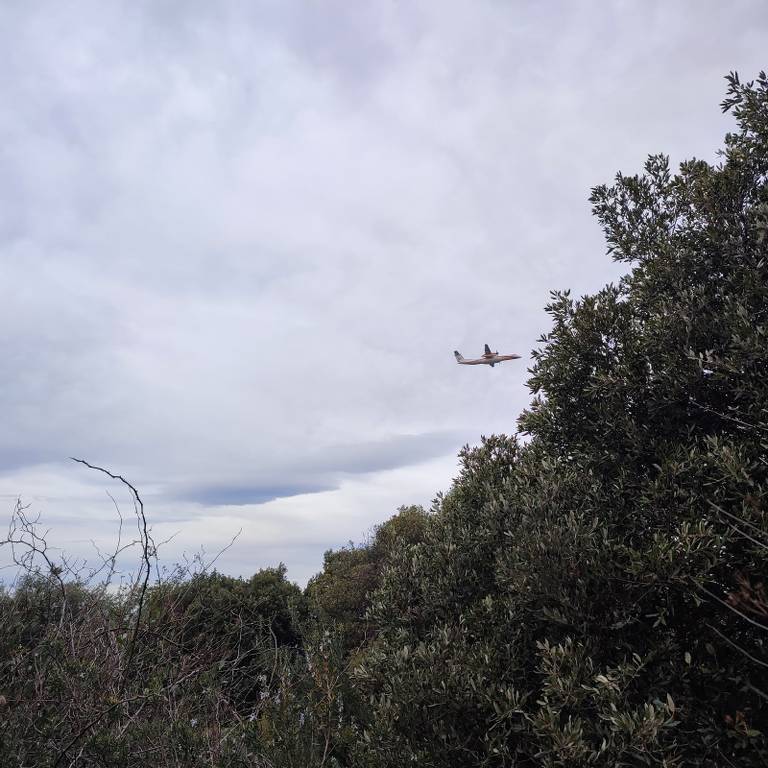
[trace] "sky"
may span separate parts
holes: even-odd
[[[767,67],[768,5],[762,0],[523,2],[495,0],[240,0],[67,0],[3,0],[0,9],[0,345],[4,371],[0,384],[0,512],[8,517],[19,496],[49,531],[50,544],[93,563],[95,549],[115,541],[119,522],[111,497],[130,520],[130,498],[119,484],[68,459],[75,455],[124,475],[139,489],[165,564],[202,551],[210,558],[237,537],[215,564],[223,572],[245,576],[282,561],[300,585],[321,568],[324,551],[358,540],[404,504],[428,504],[457,474],[457,452],[486,434],[516,432],[516,418],[531,398],[526,383],[531,349],[549,325],[543,308],[552,289],[591,293],[623,273],[610,259],[588,202],[590,187],[641,169],[648,153],[667,152],[675,163],[693,156],[712,161],[733,121],[719,111],[729,70],[749,79]],[[524,358],[492,369],[456,366],[452,351],[475,357],[485,344]]]

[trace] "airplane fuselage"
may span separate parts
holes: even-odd
[[[515,354],[505,355],[501,355],[497,352],[493,352],[487,351],[482,357],[474,359],[466,359],[457,351],[453,351],[458,364],[467,365],[488,365],[492,367],[499,363],[510,360],[520,359],[520,355]]]
[[[490,356],[485,356],[475,359],[465,359],[457,361],[459,364],[468,365],[494,365],[501,362],[510,360],[519,359],[521,355],[503,355],[495,354]]]

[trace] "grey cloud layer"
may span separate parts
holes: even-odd
[[[196,516],[222,505],[241,505],[343,486],[344,480],[449,455],[484,432],[514,430],[516,416],[527,400],[524,363],[490,371],[456,370],[450,351],[476,354],[486,341],[503,351],[527,353],[547,324],[542,309],[551,288],[594,289],[619,273],[608,259],[586,201],[590,185],[609,180],[617,169],[636,171],[649,151],[710,157],[729,123],[717,113],[724,72],[737,68],[747,77],[764,65],[768,10],[763,2],[604,3],[392,2],[83,2],[10,2],[0,5],[0,256],[4,429],[0,435],[0,473],[21,479],[24,469],[79,455],[123,471],[157,492],[158,514]],[[346,519],[327,525],[340,542],[357,534]],[[424,477],[425,495],[448,483],[443,475]]]
[[[250,481],[246,486],[222,482],[222,474],[225,478],[227,472],[218,467],[219,482],[201,486],[190,485],[188,480],[179,489],[168,488],[168,496],[209,506],[244,505],[265,503],[274,499],[332,490],[337,487],[344,476],[376,473],[426,461],[453,452],[460,438],[458,433],[428,433],[423,435],[400,436],[378,441],[334,446],[323,451],[308,449],[301,457],[301,464],[284,467],[281,471],[272,466],[266,468],[254,467],[248,472]]]

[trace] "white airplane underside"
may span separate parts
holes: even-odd
[[[501,355],[497,352],[492,352],[488,344],[485,344],[485,351],[481,358],[473,359],[466,359],[457,351],[453,351],[458,364],[465,365],[488,365],[493,368],[497,363],[509,360],[519,359],[520,355],[515,354],[505,355]]]

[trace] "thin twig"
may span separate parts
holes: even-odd
[[[723,600],[716,595],[700,585],[696,585],[709,596],[726,607],[733,612],[753,625],[764,631],[768,631],[768,627],[757,622],[752,619],[751,618],[735,608],[726,601]]]
[[[756,658],[725,635],[725,634],[708,624],[706,625],[735,649],[755,663],[764,667],[768,668],[768,663],[767,663]]]
[[[115,474],[104,468],[91,464],[83,459],[69,457],[74,461],[94,470],[102,472],[113,479],[118,480],[131,490],[136,504],[138,504],[137,513],[140,524],[140,533],[142,537],[142,544],[143,566],[146,570],[140,589],[137,612],[129,645],[127,658],[123,671],[122,687],[124,686],[135,652],[136,643],[139,631],[144,601],[151,572],[151,565],[149,557],[149,546],[150,540],[143,502],[136,488],[127,480],[123,476]]]
[[[730,421],[745,428],[761,431],[768,432],[768,428],[758,424],[753,424],[723,413],[702,404],[692,398],[689,398],[689,402],[704,411],[712,414],[722,419]]]
[[[762,535],[768,535],[768,533],[753,524],[734,515],[708,499],[706,499],[708,504],[721,513],[741,524],[745,525]],[[765,546],[763,543],[761,546]]]

